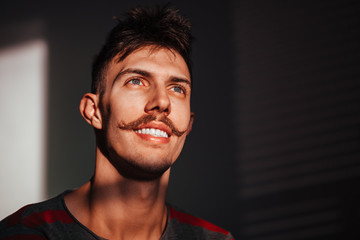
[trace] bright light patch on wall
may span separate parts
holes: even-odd
[[[47,64],[47,52],[48,50],[46,42],[42,40],[34,40],[29,42],[0,50],[0,151],[1,155],[0,166],[0,219],[15,211],[19,208],[26,204],[43,200],[45,196],[45,157],[46,117]]]

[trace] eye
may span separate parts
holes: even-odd
[[[140,81],[142,80],[136,79],[132,79],[127,82],[134,85],[145,85]]]
[[[184,94],[184,89],[182,87],[178,86],[174,86],[170,89],[172,89],[172,91]]]

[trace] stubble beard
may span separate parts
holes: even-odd
[[[170,159],[170,157],[160,157],[160,159],[155,159],[151,151],[146,154],[144,153],[138,152],[134,148],[132,153],[128,154],[128,156],[122,156],[112,147],[116,145],[115,143],[110,144],[107,137],[104,137],[107,139],[103,139],[103,143],[106,143],[106,146],[99,147],[102,152],[117,170],[119,174],[127,178],[136,180],[145,181],[154,180],[159,178],[171,167],[173,163],[173,159]],[[114,128],[123,131],[127,131],[131,132],[135,129],[140,125],[158,119],[168,125],[172,131],[172,134],[179,137],[185,134],[186,130],[180,130],[166,117],[159,117],[155,115],[145,115],[129,123],[123,123],[119,124]],[[107,134],[102,134],[100,135],[104,136]]]
[[[167,157],[168,158],[157,159],[153,159],[152,152],[146,154],[138,152],[134,149],[133,153],[125,159],[118,159],[117,163],[112,163],[118,165],[117,168],[120,173],[126,177],[133,178],[139,180],[153,180],[161,177],[172,165],[173,161]],[[181,137],[182,135],[186,133],[187,129],[183,130],[179,130],[171,120],[165,116],[151,115],[146,114],[131,122],[125,123],[124,121],[116,126],[122,131],[127,131],[131,132],[138,128],[141,124],[145,124],[154,120],[158,120],[164,123],[171,129],[171,133],[177,137]],[[114,153],[114,158],[119,157],[119,154]]]
[[[120,157],[118,154],[113,152],[114,153],[110,153],[109,159],[115,167],[120,174],[125,177],[131,179],[143,181],[155,180],[159,178],[171,167],[172,163],[169,159],[151,159],[151,157],[144,156],[144,154],[134,152],[129,156],[125,158]]]

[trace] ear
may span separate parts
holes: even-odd
[[[190,132],[191,132],[193,123],[194,121],[195,114],[192,112],[190,114],[190,119],[186,133],[187,136]]]
[[[98,106],[99,101],[99,97],[96,95],[91,93],[87,93],[81,98],[79,109],[81,114],[86,121],[88,123],[94,127],[98,129],[102,129],[102,121],[101,114],[100,110]]]

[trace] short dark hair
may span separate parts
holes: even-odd
[[[92,79],[91,92],[103,94],[104,88],[103,74],[108,64],[114,57],[119,56],[119,62],[123,60],[134,51],[142,47],[148,46],[163,47],[177,52],[184,58],[191,75],[191,59],[190,59],[192,36],[190,32],[191,28],[190,21],[178,13],[179,11],[168,5],[164,5],[151,8],[139,7],[134,8],[128,11],[121,19],[117,18],[118,23],[110,32],[103,47],[95,59],[92,68]]]

